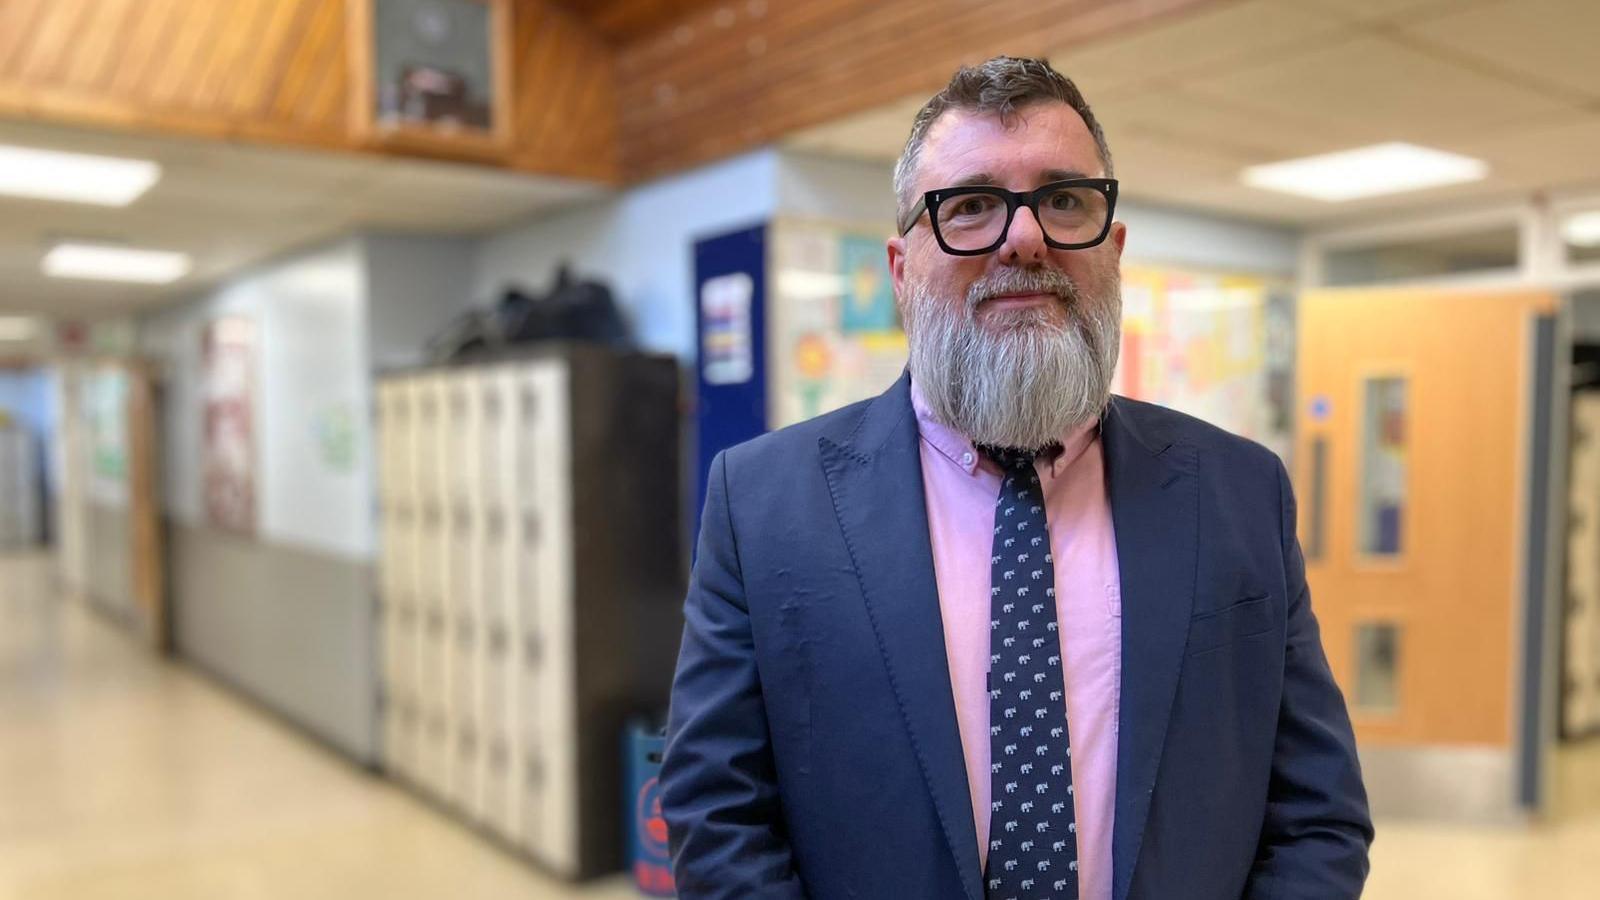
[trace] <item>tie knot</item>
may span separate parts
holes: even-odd
[[[1004,470],[1011,472],[1026,470],[1030,468],[1038,457],[1052,458],[1063,450],[1060,444],[1050,444],[1042,448],[1031,450],[990,445],[980,445],[977,449],[993,461]]]

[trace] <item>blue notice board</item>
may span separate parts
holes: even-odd
[[[718,452],[766,432],[768,423],[765,314],[766,224],[698,240],[694,246],[694,261],[697,356],[696,440],[698,445],[696,491],[691,503],[696,515],[694,532],[697,536],[711,462]]]

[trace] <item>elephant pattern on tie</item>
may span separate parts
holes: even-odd
[[[984,881],[987,900],[1074,900],[1079,896],[1074,793],[1061,657],[1053,639],[1059,628],[1056,620],[1053,557],[1048,551],[1048,534],[1042,489],[1032,454],[986,447],[985,452],[1005,470],[996,506],[997,525],[992,553],[990,638],[991,834]],[[1028,591],[1036,583],[1044,586],[1045,603],[1031,602]],[[1033,637],[1041,628],[1048,638]]]

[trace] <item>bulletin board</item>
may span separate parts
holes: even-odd
[[[768,264],[772,273],[768,339],[772,363],[769,384],[769,427],[780,428],[882,393],[901,375],[909,353],[897,310],[887,260],[886,233],[821,223],[781,220],[773,224]]]
[[[1268,446],[1287,460],[1292,442],[1294,332],[1293,301],[1286,284],[1253,275],[1208,273],[1168,268],[1128,266],[1123,268],[1123,337],[1119,366],[1113,384],[1113,392],[1176,409]]]

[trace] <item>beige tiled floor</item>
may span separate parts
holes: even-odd
[[[0,559],[0,898],[7,900],[262,900],[494,898],[498,900],[635,897],[626,883],[617,878],[579,890],[553,882],[387,782],[372,776],[178,664],[157,662],[96,615],[55,599],[47,569],[39,560]]]
[[[371,776],[178,664],[157,662],[96,616],[55,598],[42,559],[0,559],[0,900],[205,900],[405,898],[626,898],[634,895],[621,879],[578,890],[555,884],[383,780]],[[1549,825],[1495,828],[1380,822],[1368,900],[1574,900],[1600,897],[1600,747],[1565,754],[1561,813]]]

